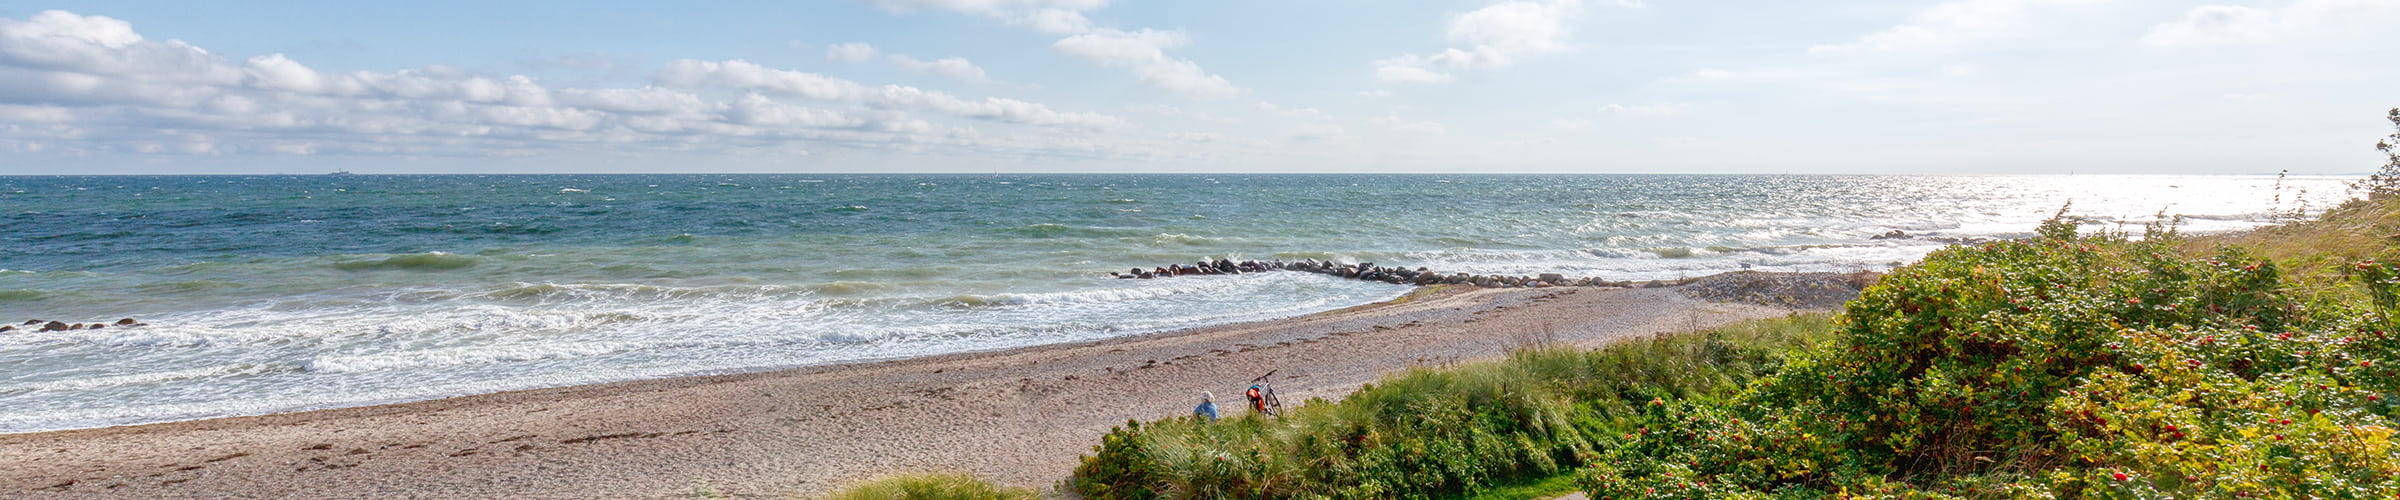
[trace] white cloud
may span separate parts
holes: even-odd
[[[1311,123],[1297,126],[1290,135],[1290,139],[1298,141],[1319,142],[1331,142],[1348,141],[1350,137],[1345,129],[1337,125],[1329,123]]]
[[[1166,134],[1166,137],[1171,140],[1186,142],[1201,143],[1206,143],[1222,141],[1227,138],[1224,134],[1212,132],[1178,132]]]
[[[1455,79],[1453,75],[1428,69],[1422,66],[1422,60],[1412,56],[1407,58],[1381,61],[1376,74],[1378,80],[1389,83],[1422,84],[1438,84],[1449,83]]]
[[[758,94],[748,94],[730,103],[725,112],[725,116],[734,123],[757,126],[774,126],[797,125],[816,127],[833,127],[844,128],[865,126],[869,124],[864,120],[853,116],[779,102]]]
[[[1458,16],[1449,26],[1448,40],[1471,44],[1471,48],[1464,50],[1452,48],[1429,58],[1434,62],[1461,69],[1485,69],[1511,65],[1521,55],[1566,51],[1572,29],[1565,23],[1580,7],[1579,0],[1549,0],[1543,2],[1519,1],[1504,2]]]
[[[987,73],[980,67],[963,58],[951,57],[930,61],[921,60],[909,55],[897,53],[886,56],[894,64],[912,71],[932,73],[971,83],[990,83]],[[864,62],[875,58],[882,53],[867,42],[838,43],[829,46],[826,58],[833,61],[848,62]]]
[[[1043,33],[1057,35],[1067,35],[1085,33],[1094,30],[1092,23],[1079,12],[1074,10],[1053,8],[1040,10],[1017,17],[1015,22],[1032,28]]]
[[[870,4],[895,12],[905,13],[926,9],[934,9],[976,13],[1000,13],[1022,11],[1058,10],[1081,11],[1096,9],[1105,6],[1110,0],[865,0]]]
[[[996,19],[1015,25],[1028,27],[1042,33],[1056,35],[1070,35],[1090,32],[1096,28],[1081,12],[1103,8],[1109,0],[866,0],[871,4],[896,13],[912,13],[919,10],[945,10],[973,14]]]
[[[1558,128],[1573,129],[1581,129],[1593,127],[1596,123],[1591,120],[1585,119],[1559,119],[1552,122],[1553,126]]]
[[[1164,50],[1189,43],[1188,38],[1179,32],[1150,30],[1128,31],[1105,29],[1060,39],[1051,47],[1058,52],[1085,58],[1103,66],[1130,68],[1143,83],[1157,88],[1207,97],[1225,97],[1237,94],[1241,91],[1222,77],[1206,72],[1193,62],[1168,56]]]
[[[1253,104],[1258,109],[1274,113],[1295,120],[1326,122],[1334,120],[1333,116],[1315,108],[1289,108],[1277,105],[1270,102],[1261,101]]]
[[[1396,111],[1382,116],[1369,119],[1371,123],[1382,126],[1399,133],[1415,135],[1438,135],[1446,133],[1447,129],[1441,124],[1430,121],[1409,120],[1399,116]]]
[[[1102,114],[1057,111],[1041,104],[1005,98],[970,99],[898,85],[875,86],[804,72],[772,69],[741,61],[675,61],[655,74],[656,86],[633,88],[555,88],[527,76],[496,77],[439,65],[391,72],[325,72],[278,53],[232,61],[183,42],[147,40],[121,20],[51,10],[23,20],[0,18],[0,148],[18,151],[116,152],[172,154],[295,154],[526,155],[562,149],[587,150],[599,145],[640,150],[761,147],[792,151],[793,144],[832,140],[854,148],[892,145],[1024,153],[1058,147],[1080,131],[1119,125],[1122,120]],[[1045,128],[1045,136],[992,138],[910,117],[908,111]],[[945,60],[924,63],[928,71],[958,73],[973,66]],[[831,107],[802,105],[785,99],[823,100]]]
[[[661,85],[680,88],[716,87],[766,91],[781,95],[832,101],[855,101],[865,94],[863,86],[855,82],[807,72],[771,69],[754,63],[738,60],[720,62],[716,61],[679,60],[670,63],[653,77]]]
[[[874,58],[878,52],[871,44],[860,42],[853,42],[829,45],[825,58],[832,61],[847,62],[863,62]]]
[[[675,114],[700,112],[711,108],[709,103],[696,94],[657,87],[588,89],[562,89],[555,94],[558,102],[564,105],[617,113],[640,114]]]
[[[1966,43],[2011,37],[2033,23],[2039,15],[2053,11],[2106,3],[2113,0],[1954,0],[1929,7],[1912,15],[1908,22],[1866,35],[1852,42],[1812,46],[1808,51],[1813,54],[1856,52],[1909,52],[1946,50]]]
[[[1437,84],[1453,81],[1453,75],[1433,68],[1437,66],[1454,70],[1483,70],[1510,66],[1529,55],[1570,51],[1573,28],[1569,23],[1581,10],[1581,0],[1515,0],[1502,2],[1455,16],[1447,26],[1446,40],[1465,46],[1449,48],[1429,56],[1408,55],[1377,61],[1377,79],[1394,83]],[[1616,5],[1636,9],[1643,5],[1637,1],[1618,0]]]
[[[971,83],[986,83],[990,81],[984,70],[980,67],[963,58],[957,57],[950,57],[932,61],[922,61],[903,54],[894,54],[889,58],[896,64],[913,71],[928,72]]]
[[[1203,69],[1196,62],[1167,55],[1165,50],[1190,43],[1182,32],[1145,29],[1130,31],[1097,27],[1082,13],[1107,6],[1110,0],[866,0],[871,4],[893,12],[908,13],[926,9],[948,10],[999,19],[1013,25],[1024,26],[1046,34],[1067,36],[1053,43],[1053,49],[1061,53],[1083,57],[1103,66],[1130,70],[1141,83],[1159,89],[1206,97],[1225,97],[1239,94],[1241,90],[1224,78]]]
[[[133,31],[130,23],[105,16],[81,16],[64,11],[52,10],[39,13],[26,20],[0,19],[0,65],[88,74],[127,77],[143,80],[222,84],[240,77],[238,73],[219,64],[220,59],[204,50],[179,40],[152,41]]]
[[[770,69],[747,61],[706,61],[680,60],[670,64],[655,77],[661,85],[679,88],[724,88],[838,102],[854,102],[882,108],[928,110],[970,118],[1039,125],[1059,125],[1077,127],[1105,127],[1120,124],[1121,119],[1094,113],[1065,113],[1054,111],[1044,105],[1011,99],[995,98],[973,101],[943,93],[896,85],[870,87],[847,80],[799,71]]]
[[[1680,114],[1686,112],[1689,108],[1687,104],[1673,103],[1666,103],[1628,106],[1614,103],[1602,106],[1599,110],[1602,114],[1644,116],[1663,116]]]
[[[2143,45],[2164,48],[2190,48],[2238,45],[2321,34],[2345,28],[2387,29],[2393,23],[2400,23],[2400,3],[2387,0],[2298,0],[2281,7],[2258,8],[2236,5],[2208,5],[2196,7],[2186,13],[2182,19],[2152,27],[2142,39]]]
[[[1382,89],[1377,89],[1375,90],[1360,91],[1355,94],[1361,97],[1372,98],[1384,98],[1393,96],[1394,92]]]
[[[60,123],[73,121],[73,113],[66,108],[55,106],[28,106],[0,104],[0,122],[11,123]]]

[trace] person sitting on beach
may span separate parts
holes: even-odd
[[[1254,384],[1247,389],[1246,396],[1253,406],[1254,412],[1261,413],[1266,413],[1265,401],[1262,395],[1261,386]]]
[[[1195,408],[1193,413],[1198,416],[1204,417],[1207,421],[1215,421],[1218,417],[1215,405],[1213,403],[1213,394],[1207,391],[1202,391],[1202,402]]]

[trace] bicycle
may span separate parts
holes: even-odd
[[[1277,371],[1272,371],[1251,380],[1252,384],[1244,394],[1250,399],[1255,412],[1280,418],[1283,412],[1283,408],[1269,379]]]

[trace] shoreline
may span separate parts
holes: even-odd
[[[1060,479],[1110,425],[1188,412],[1202,389],[1232,395],[1255,374],[1280,369],[1275,383],[1291,401],[1340,396],[1395,370],[1489,357],[1523,342],[1527,332],[1555,332],[1561,341],[1585,345],[1791,313],[1790,307],[1699,300],[1685,295],[1706,285],[1653,288],[1428,288],[1385,302],[1282,319],[1193,328],[1082,342],[727,374],[690,376],[523,390],[402,403],[108,427],[0,435],[0,460],[17,465],[0,474],[0,491],[39,496],[239,497],[244,496],[677,496],[703,490],[745,495],[817,492],[882,474],[929,470],[961,470],[1017,485],[1046,486]],[[1775,282],[1808,275],[1732,273],[1738,281]]]

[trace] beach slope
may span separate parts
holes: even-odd
[[[1114,424],[1188,412],[1202,390],[1214,391],[1227,413],[1247,411],[1238,395],[1251,378],[1270,371],[1287,404],[1313,397],[1337,398],[1396,369],[1497,355],[1526,342],[1547,339],[1587,345],[1790,313],[1789,307],[1693,299],[1689,291],[1711,289],[1705,281],[1684,287],[1503,289],[1437,288],[1388,303],[1280,320],[1220,326],[1096,342],[746,374],[641,381],[514,392],[391,405],[109,428],[0,436],[0,490],[7,496],[234,497],[680,497],[702,492],[779,496],[819,492],[868,477],[903,471],[961,471],[1029,487],[1053,485]]]

